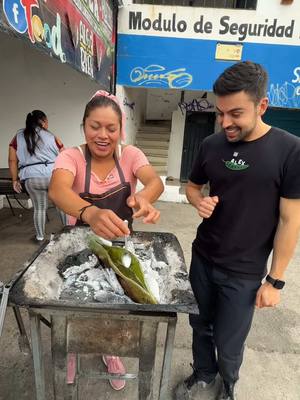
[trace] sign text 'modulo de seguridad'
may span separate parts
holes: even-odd
[[[215,29],[214,22],[210,21],[202,14],[196,22],[189,22],[184,19],[178,19],[178,18],[175,12],[168,18],[164,18],[161,12],[157,14],[157,18],[143,17],[143,13],[140,11],[129,11],[129,31],[147,31],[152,30],[158,32],[182,33],[191,30],[195,33],[201,35],[211,35]],[[232,22],[232,16],[224,15],[218,20],[217,33],[220,35],[224,35],[229,34],[235,36],[240,41],[244,41],[248,36],[261,37],[269,37],[273,38],[277,37],[284,38],[292,38],[293,36],[295,24],[295,20],[291,19],[287,24],[280,23],[277,18],[269,19],[268,18],[264,19],[263,23],[242,23]]]

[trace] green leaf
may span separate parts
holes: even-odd
[[[139,303],[152,304],[157,304],[157,301],[152,294],[147,286],[141,266],[136,256],[127,250],[116,246],[107,246],[100,242],[100,240],[95,236],[90,235],[88,239],[89,248],[96,254],[105,266],[113,269],[119,279],[120,283],[127,294],[133,300]],[[124,254],[129,254],[132,261],[130,267],[126,268],[122,263],[122,258]]]

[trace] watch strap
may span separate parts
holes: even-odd
[[[270,283],[274,288],[278,289],[282,289],[284,287],[285,283],[284,281],[277,279],[272,278],[270,275],[267,275],[266,277],[266,281]]]

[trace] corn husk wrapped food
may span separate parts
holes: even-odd
[[[121,285],[128,296],[137,303],[150,304],[157,304],[157,301],[147,286],[145,281],[144,274],[139,261],[136,256],[124,248],[108,245],[106,241],[92,234],[88,239],[88,244],[91,251],[98,256],[105,267],[113,269],[116,274]],[[130,265],[124,266],[123,261],[126,255],[131,257],[131,261]]]

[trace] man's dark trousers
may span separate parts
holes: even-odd
[[[256,294],[261,284],[261,280],[251,280],[234,277],[229,275],[201,257],[193,250],[190,274],[191,285],[199,307],[199,315],[190,314],[190,324],[193,329],[193,348],[194,368],[200,379],[209,382],[219,373],[226,382],[233,383],[237,381],[239,376],[239,371],[243,358],[244,343],[249,332],[253,316]]]

